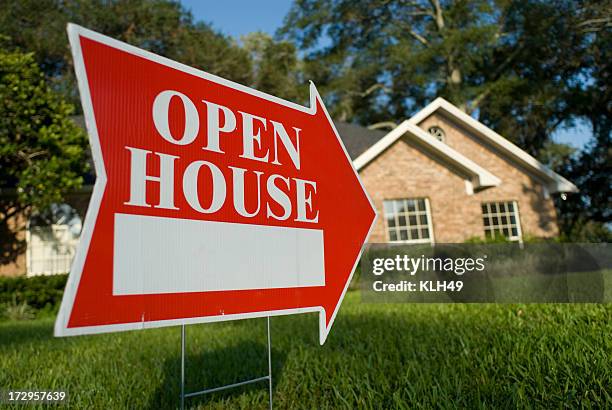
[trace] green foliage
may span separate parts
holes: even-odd
[[[46,0],[6,0],[0,10],[0,34],[11,36],[11,44],[24,50],[31,50],[50,82],[77,106],[78,98],[65,29],[68,22],[76,23],[131,44],[245,85],[253,85],[267,92],[276,93],[287,98],[297,98],[291,88],[295,86],[293,78],[297,57],[294,46],[286,42],[275,43],[269,39],[265,39],[262,64],[254,63],[251,56],[252,48],[241,48],[235,40],[216,31],[207,23],[194,21],[192,15],[178,2],[167,0],[136,0],[110,1],[70,0],[66,1]]]
[[[592,122],[596,138],[583,150],[557,165],[555,169],[565,175],[577,185],[580,191],[576,193],[571,193],[555,200],[559,213],[560,226],[565,240],[579,242],[612,242],[612,176],[612,145],[611,141],[612,119],[612,112],[608,112],[607,116],[603,115],[605,111],[610,109],[608,102],[601,107],[593,107]]]
[[[23,320],[30,320],[35,317],[35,313],[33,309],[26,303],[28,302],[17,303],[16,297],[14,294],[12,302],[4,305],[0,304],[0,308],[4,307],[4,312],[2,312],[7,319],[16,321]]]
[[[492,237],[488,237],[474,236],[469,238],[464,241],[464,243],[475,244],[505,244],[516,243],[516,241],[512,241],[507,238],[501,233],[497,233]],[[522,238],[522,243],[528,244],[539,243],[552,243],[563,242],[565,238],[561,237],[545,238],[538,237],[528,234],[524,234]]]
[[[273,399],[275,408],[305,409],[508,408],[610,408],[612,402],[611,371],[612,367],[611,306],[599,304],[534,305],[454,304],[362,304],[358,292],[350,292],[342,305],[326,344],[321,347],[318,342],[318,315],[312,314],[271,318],[272,344]],[[180,331],[178,327],[67,338],[53,338],[53,320],[0,323],[0,385],[31,389],[68,389],[71,408],[175,408],[179,407]],[[188,392],[244,380],[267,373],[265,319],[187,326],[186,388]],[[263,383],[186,400],[186,407],[209,409],[265,409],[268,403],[267,384]]]
[[[544,0],[407,1],[395,0],[300,0],[295,2],[280,33],[295,41],[305,54],[304,73],[319,85],[335,117],[368,125],[392,126],[402,121],[437,96],[445,97],[531,154],[546,162],[578,186],[581,192],[565,201],[558,200],[563,232],[568,237],[592,237],[596,230],[602,240],[611,221],[612,151],[610,140],[612,125],[610,74],[612,27],[609,23],[609,2],[596,1]],[[594,140],[583,152],[571,154],[568,149],[552,142],[553,131],[572,124],[577,119],[587,120],[592,126]],[[582,227],[591,233],[580,234]]]
[[[588,243],[608,243],[612,242],[612,232],[606,224],[591,220],[587,220],[583,217],[580,217],[576,220],[569,220],[568,215],[573,215],[569,212],[562,216],[561,222],[562,220],[561,226],[563,230],[561,240],[565,242]]]
[[[268,93],[288,100],[305,104],[309,104],[309,90],[301,76],[301,63],[298,58],[294,44],[286,41],[275,42],[269,35],[261,32],[256,32],[242,37],[243,48],[250,53],[254,69],[252,86],[257,89],[262,90]]]
[[[496,235],[492,237],[488,237],[474,236],[469,238],[464,241],[464,243],[475,244],[496,244],[513,243],[502,234],[496,233]]]
[[[482,0],[445,2],[420,0],[411,2],[378,0],[302,0],[295,3],[286,19],[282,34],[296,41],[306,53],[305,72],[321,85],[332,104],[335,115],[366,124],[382,121],[401,121],[438,95],[469,111],[479,110],[480,119],[533,154],[537,153],[561,118],[567,118],[567,105],[563,103],[563,92],[585,74],[584,67],[576,61],[584,56],[588,40],[584,34],[573,29],[587,14],[580,5],[564,0],[551,1],[529,0],[511,2]]]
[[[540,161],[550,168],[560,170],[577,155],[577,149],[567,144],[561,143],[557,143],[553,141],[546,141],[540,151],[539,156]]]
[[[0,99],[3,103],[0,108],[0,188],[4,191],[8,190],[0,202],[0,214],[6,218],[17,211],[30,210],[46,210],[51,203],[60,202],[65,194],[80,187],[86,170],[85,152],[86,138],[83,131],[77,127],[69,117],[73,108],[54,93],[47,84],[32,55],[0,50]]]
[[[44,275],[42,276],[28,277],[24,276],[10,277],[0,277],[0,305],[7,305],[20,306],[27,304],[30,308],[38,310],[56,310],[60,304],[67,279],[67,275]]]

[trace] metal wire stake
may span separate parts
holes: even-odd
[[[181,395],[180,406],[181,410],[185,409],[184,408],[185,390],[185,326],[186,325],[182,324],[181,329]]]
[[[268,316],[267,319],[267,325],[268,347],[268,364],[269,376],[268,374],[269,382],[269,409],[272,410],[272,374],[271,351],[271,347],[270,324],[270,316]]]
[[[268,354],[268,375],[227,385],[207,389],[188,393],[185,393],[185,365],[186,357],[185,353],[186,337],[186,325],[181,325],[181,370],[180,393],[180,406],[181,410],[184,410],[184,405],[185,399],[201,395],[208,394],[224,390],[262,381],[267,380],[269,381],[269,409],[272,410],[272,374],[271,351],[270,318],[271,317],[267,317]]]

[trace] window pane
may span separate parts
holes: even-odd
[[[506,208],[504,203],[499,203],[501,204],[498,204],[500,214],[501,213],[502,213],[506,212]]]
[[[510,219],[511,224],[516,224],[516,220],[514,215],[512,215],[511,214]]]
[[[483,220],[484,226],[487,227],[490,225],[490,221],[488,217],[484,217]]]
[[[492,223],[494,226],[498,226],[499,224],[498,217],[496,216],[495,215],[492,219]]]
[[[512,235],[513,237],[517,237],[518,236],[518,232],[517,228],[513,227],[511,231],[512,231]]]
[[[507,221],[507,217],[504,215],[502,215],[501,218],[501,223],[502,225],[506,225],[508,223]]]
[[[429,234],[428,227],[431,217],[428,213],[426,207],[426,199],[421,198],[409,199],[387,200],[383,202],[389,237],[389,241],[419,241],[423,239],[430,239],[431,235]]]
[[[389,232],[389,237],[390,241],[397,241],[397,234],[395,229],[390,229]]]
[[[514,212],[514,204],[511,202],[508,203],[508,208],[509,212]]]
[[[405,212],[406,209],[405,204],[403,200],[398,200],[393,202],[395,202],[395,212],[400,213]]]
[[[509,237],[510,236],[510,232],[509,231],[507,228],[504,228],[502,232],[504,233],[502,234],[506,237]]]
[[[394,202],[392,201],[384,201],[383,203],[384,213],[387,214],[393,214],[394,212]]]
[[[488,214],[487,204],[482,204],[482,210],[483,214]]]
[[[490,205],[491,211],[492,213],[496,213],[498,212],[497,209],[497,204],[495,203],[491,204]]]

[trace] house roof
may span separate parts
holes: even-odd
[[[334,121],[334,124],[339,135],[342,140],[349,155],[353,160],[370,148],[373,145],[387,135],[386,132],[378,130],[372,130],[361,126],[339,121]]]
[[[426,142],[444,156],[456,164],[462,165],[467,168],[476,166],[481,170],[485,170],[456,151],[432,137],[421,129],[417,125],[436,111],[440,111],[461,124],[477,136],[488,142],[505,155],[530,171],[544,182],[549,192],[578,192],[577,186],[550,169],[523,150],[480,122],[442,98],[438,98],[409,119],[402,123],[378,142],[373,145],[353,161],[358,171],[375,158],[387,148],[404,135],[410,135]],[[487,177],[480,181],[480,186],[488,186],[481,183],[490,184],[494,181]],[[425,138],[426,134],[430,138]]]
[[[490,172],[453,149],[444,143],[439,141],[434,137],[414,124],[405,121],[376,143],[354,160],[354,164],[357,170],[361,169],[401,137],[406,136],[410,138],[425,149],[431,151],[437,156],[461,170],[470,175],[472,184],[477,188],[482,187],[496,186],[500,184],[501,180]]]

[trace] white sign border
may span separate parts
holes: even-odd
[[[353,265],[352,270],[328,324],[326,324],[325,309],[321,306],[259,312],[154,321],[147,321],[68,328],[68,323],[96,222],[107,180],[85,66],[79,37],[84,37],[175,69],[275,103],[286,107],[312,115],[316,114],[318,100],[335,135],[375,215],[364,241],[366,243],[377,221],[377,213],[373,203],[362,182],[326,108],[314,84],[310,81],[310,107],[305,107],[185,65],[101,34],[72,23],[66,25],[73,59],[96,175],[96,179],[87,212],[80,240],[70,272],[59,312],[55,323],[54,332],[55,337],[94,334],[188,324],[206,323],[224,321],[315,312],[319,312],[320,344],[324,345],[353,276],[364,247],[360,251]]]

